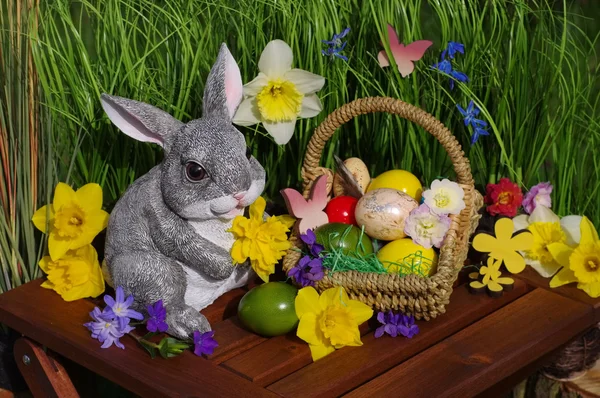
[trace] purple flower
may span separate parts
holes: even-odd
[[[308,246],[310,253],[313,257],[318,257],[321,252],[325,248],[320,244],[316,243],[316,234],[310,229],[306,231],[306,234],[301,234],[300,237],[303,242]]]
[[[90,315],[94,321],[86,323],[83,325],[92,332],[92,338],[99,340],[102,344],[101,348],[108,348],[113,344],[122,349],[126,348],[118,339],[134,329],[134,328],[128,325],[128,321],[121,327],[118,320],[114,316],[113,314],[106,311],[102,311],[96,306]]]
[[[194,347],[194,355],[200,356],[203,354],[207,355],[211,355],[214,351],[218,344],[214,339],[214,331],[210,331],[203,333],[198,332],[200,331],[194,331],[193,337]]]
[[[415,323],[413,315],[408,316],[403,314],[401,322],[397,327],[398,333],[408,338],[412,338],[414,336],[419,333],[419,327]]]
[[[551,199],[551,194],[553,190],[553,186],[548,182],[542,182],[532,187],[530,191],[525,195],[523,200],[522,205],[526,213],[531,214],[538,204],[545,207],[550,208],[552,204]]]
[[[316,281],[320,280],[324,277],[324,273],[322,263],[322,258],[311,259],[309,255],[302,257],[296,266],[292,268],[288,271],[288,276],[294,278],[295,281],[303,287],[314,286]]]
[[[458,53],[464,54],[464,44],[463,44],[456,42],[450,41],[447,46],[447,48],[443,50],[441,57],[443,59],[445,59],[447,54],[448,55],[450,59],[454,59],[455,54]]]
[[[325,50],[321,50],[321,54],[332,58],[337,57],[345,61],[349,61],[347,57],[341,54],[341,51],[343,51],[347,43],[348,42],[342,42],[342,38],[343,38],[350,32],[350,28],[348,27],[338,34],[334,34],[332,40],[328,41],[326,40],[322,40],[322,43],[327,44],[328,48]]]
[[[382,336],[386,333],[393,337],[400,335],[409,338],[411,338],[419,333],[419,328],[414,322],[414,316],[408,316],[401,313],[394,315],[391,309],[388,313],[378,312],[377,319],[382,325],[375,330],[374,337],[378,338]]]
[[[126,298],[125,300],[123,288],[120,286],[116,288],[116,299],[114,299],[110,296],[108,294],[104,296],[104,300],[108,307],[104,308],[104,312],[116,318],[119,323],[120,328],[123,329],[129,322],[131,318],[138,320],[143,320],[144,316],[140,313],[134,310],[129,308],[133,303],[134,299],[132,295]]]
[[[168,325],[165,321],[166,319],[166,309],[164,308],[162,300],[158,300],[154,305],[148,305],[147,309],[149,316],[146,325],[147,330],[151,332],[166,332],[168,329]]]
[[[386,333],[393,337],[396,337],[398,333],[398,323],[400,320],[401,315],[399,314],[394,315],[391,310],[387,313],[379,312],[377,316],[377,320],[383,325],[376,329],[374,336],[376,338],[382,337],[384,333]]]

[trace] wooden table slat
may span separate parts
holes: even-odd
[[[209,358],[214,364],[219,364],[248,350],[265,341],[265,338],[249,331],[242,326],[239,320],[236,316],[212,325],[213,329],[215,333],[214,337],[219,345],[214,352]]]
[[[593,309],[589,306],[549,292],[542,289],[537,289],[418,355],[346,395],[353,398],[379,396],[438,397],[465,397],[474,396],[483,392],[491,385],[495,385],[514,372],[548,353],[556,347],[566,343],[593,322]],[[425,379],[435,381],[431,383],[424,383]]]
[[[575,283],[561,286],[556,288],[550,288],[549,285],[550,279],[541,277],[532,267],[526,267],[526,269],[522,272],[513,276],[518,279],[522,280],[529,285],[545,289],[553,293],[587,304],[594,308],[595,318],[596,322],[600,322],[600,299],[591,297],[582,290],[577,288]]]
[[[147,397],[198,396],[239,396],[241,391],[253,397],[272,396],[276,395],[216,365],[209,360],[195,356],[189,351],[177,357],[166,360],[159,358],[153,359],[131,338],[127,336],[121,339],[126,348],[122,350],[113,346],[107,349],[102,349],[99,342],[91,338],[89,332],[82,324],[90,320],[89,313],[95,305],[85,299],[66,303],[54,292],[40,287],[41,280],[37,280],[0,295],[0,321],[43,345],[84,366],[139,395]]]
[[[240,300],[248,291],[244,288],[238,288],[224,294],[218,298],[210,305],[200,312],[207,318],[207,319],[211,325],[214,325],[231,317],[237,315],[237,308]]]
[[[222,363],[222,366],[250,380],[254,383],[260,386],[265,386],[272,383],[285,376],[311,363],[312,361],[310,350],[307,344],[292,333],[286,335],[274,337],[253,348]],[[368,323],[365,323],[359,327],[362,336],[368,334],[371,330]]]
[[[514,289],[496,300],[485,295],[471,295],[464,285],[455,289],[446,313],[433,320],[426,322],[418,322],[421,332],[411,340],[401,337],[393,338],[386,336],[376,339],[372,333],[363,338],[363,347],[346,347],[285,377],[269,386],[269,390],[286,397],[335,396],[345,393],[362,384],[467,326],[525,294],[528,288],[524,282],[516,281]]]

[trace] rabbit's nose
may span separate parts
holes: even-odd
[[[245,190],[244,192],[240,192],[233,194],[234,199],[241,201],[245,196],[247,192]]]

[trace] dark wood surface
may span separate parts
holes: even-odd
[[[0,295],[0,321],[15,329],[31,339],[142,396],[152,397],[173,396],[243,396],[328,397],[346,394],[350,396],[472,396],[493,391],[495,387],[531,371],[533,365],[597,322],[599,315],[600,301],[579,295],[574,286],[566,286],[557,291],[541,288],[549,280],[537,280],[534,275],[525,274],[516,281],[514,290],[497,299],[482,295],[472,296],[464,285],[458,286],[453,293],[446,313],[429,322],[418,322],[421,332],[412,339],[384,337],[376,339],[373,334],[376,324],[372,322],[361,327],[363,347],[345,347],[313,364],[307,345],[292,334],[270,338],[261,337],[244,329],[235,315],[238,302],[248,289],[238,289],[225,295],[203,311],[213,326],[219,346],[209,358],[199,358],[188,352],[179,357],[166,360],[159,358],[153,359],[130,337],[122,338],[127,349],[101,349],[99,343],[91,338],[83,323],[89,320],[89,313],[95,305],[86,299],[66,304],[56,293],[39,287],[41,281],[35,281]]]
[[[151,359],[147,353],[131,338],[122,338],[126,349],[122,350],[115,347],[108,349],[101,349],[98,341],[91,340],[90,333],[82,324],[90,320],[89,313],[94,306],[91,302],[84,300],[65,302],[54,292],[40,287],[41,281],[37,280],[0,295],[0,321],[65,357],[78,363],[137,394],[147,397],[198,396],[237,396],[242,391],[252,396],[277,396],[251,382],[188,352],[167,361],[160,358]]]
[[[364,385],[346,396],[351,397],[392,396],[423,397],[461,397],[478,394],[497,383],[541,356],[546,354],[554,348],[563,344],[591,323],[593,315],[589,306],[540,289],[537,289],[455,334]],[[425,383],[414,382],[429,379],[436,383]],[[430,366],[433,362],[437,366]]]

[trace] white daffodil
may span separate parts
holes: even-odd
[[[533,268],[542,276],[546,278],[550,277],[555,274],[562,266],[556,261],[555,261],[547,246],[554,243],[562,243],[573,246],[579,243],[580,235],[579,227],[582,216],[567,216],[561,219],[553,211],[546,207],[538,204],[530,215],[522,214],[513,218],[514,231],[526,229],[530,231],[534,238],[534,243],[531,249],[520,253],[525,257],[525,262]]]
[[[281,40],[275,40],[268,43],[262,53],[258,64],[259,72],[258,76],[244,86],[243,93],[245,98],[241,103],[233,119],[234,124],[248,126],[261,122],[269,134],[274,137],[275,142],[280,145],[286,144],[292,137],[297,118],[308,118],[316,116],[322,109],[322,105],[316,94],[324,85],[324,77],[299,69],[292,69],[293,54],[290,46]]]

